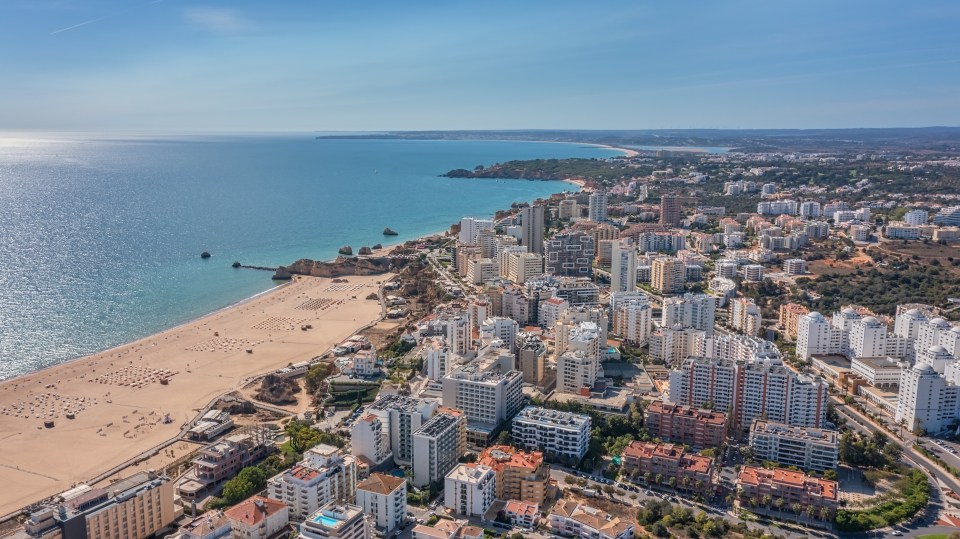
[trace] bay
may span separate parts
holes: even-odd
[[[274,286],[268,272],[231,269],[232,262],[273,267],[301,258],[332,259],[341,245],[362,246],[401,241],[444,229],[463,216],[484,217],[515,202],[529,201],[574,187],[566,183],[441,178],[444,171],[517,159],[614,156],[617,150],[573,144],[502,141],[315,140],[311,135],[184,137],[80,137],[9,135],[0,138],[0,380],[134,340],[219,309]],[[382,237],[383,227],[394,228],[401,236]],[[214,256],[202,261],[200,252],[209,251]]]

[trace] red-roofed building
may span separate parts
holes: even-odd
[[[809,476],[803,473],[780,468],[768,469],[744,465],[738,477],[738,504],[754,512],[769,514],[789,518],[809,524],[813,521],[828,523],[833,519],[838,507],[838,482]]]
[[[724,441],[726,436],[726,424],[727,418],[726,413],[666,403],[659,401],[653,401],[644,412],[645,420],[644,424],[651,436],[666,441],[686,444],[697,447],[713,447],[721,445]]]
[[[281,501],[260,496],[254,496],[227,510],[224,514],[230,522],[233,536],[245,539],[268,539],[278,536],[287,529],[289,523],[287,506]]]
[[[550,466],[544,463],[543,453],[538,451],[526,452],[511,446],[496,445],[484,449],[480,455],[477,462],[493,469],[496,474],[496,498],[506,500],[517,500],[540,505],[544,503],[545,495],[550,478]]]
[[[686,453],[683,447],[671,444],[656,444],[633,441],[625,449],[622,455],[623,473],[630,476],[633,480],[651,483],[658,482],[668,485],[671,477],[675,482],[673,488],[686,491],[707,492],[713,484],[714,469],[712,458]]]
[[[537,522],[539,510],[538,504],[515,500],[508,500],[504,507],[504,514],[510,521],[513,525],[522,527],[533,528]]]

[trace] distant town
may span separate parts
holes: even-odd
[[[329,299],[302,295],[288,298],[299,312],[328,310],[352,300],[373,306],[380,316],[331,348],[316,349],[277,370],[247,379],[188,420],[175,441],[104,476],[28,505],[0,524],[0,537],[51,539],[149,538],[468,539],[631,539],[635,537],[799,538],[854,533],[947,537],[960,528],[960,154],[930,145],[868,145],[759,151],[761,138],[739,148],[690,151],[615,144],[626,155],[597,159],[518,161],[453,170],[437,181],[555,179],[570,181],[570,191],[487,215],[465,216],[443,233],[333,261],[335,279],[288,266],[294,284],[322,280]],[[278,315],[260,330],[289,339],[325,330],[323,319],[309,325]],[[217,333],[208,354],[227,346],[239,357],[261,355],[252,339],[224,344]],[[380,279],[362,291],[350,269],[361,268]],[[1,410],[5,414],[27,414],[22,407]]]

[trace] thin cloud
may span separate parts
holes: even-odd
[[[195,7],[184,10],[184,18],[189,23],[209,31],[220,33],[231,33],[241,31],[247,29],[249,25],[235,10],[229,9],[215,8]]]
[[[159,3],[164,0],[152,0],[143,4],[133,6],[92,19],[76,24],[52,31],[49,35],[55,35],[102,21],[131,10]]]

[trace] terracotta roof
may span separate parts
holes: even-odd
[[[539,469],[543,462],[543,453],[536,451],[527,453],[511,446],[503,445],[495,445],[486,448],[482,451],[477,461],[480,464],[488,466],[499,472],[506,466],[522,468],[533,470]]]
[[[806,490],[808,494],[815,495],[828,500],[837,500],[838,492],[838,482],[809,476],[803,473],[780,468],[768,469],[750,466],[743,466],[737,482],[757,486],[761,484],[781,485],[793,488]]]
[[[308,481],[317,477],[321,475],[320,471],[304,466],[298,465],[290,470],[290,475],[295,478],[305,481]]]
[[[260,496],[254,496],[232,507],[225,512],[225,516],[232,522],[239,522],[249,526],[253,526],[261,522],[270,516],[287,509],[286,505],[281,501]]]
[[[384,495],[390,494],[406,482],[404,478],[378,473],[372,473],[370,477],[355,486],[358,490],[362,490]]]
[[[516,500],[509,500],[506,504],[504,509],[506,512],[518,515],[533,516],[537,514],[539,508],[538,504]]]
[[[639,459],[650,459],[657,458],[662,459],[677,460],[679,468],[698,473],[707,473],[712,466],[712,459],[704,456],[686,453],[682,446],[671,444],[656,444],[633,441],[623,451],[622,456]]]
[[[691,407],[665,403],[661,401],[653,401],[644,412],[648,413],[665,414],[670,415],[690,417],[697,419],[695,420],[722,426],[726,421],[726,414],[722,412],[714,411],[703,409],[698,409]]]

